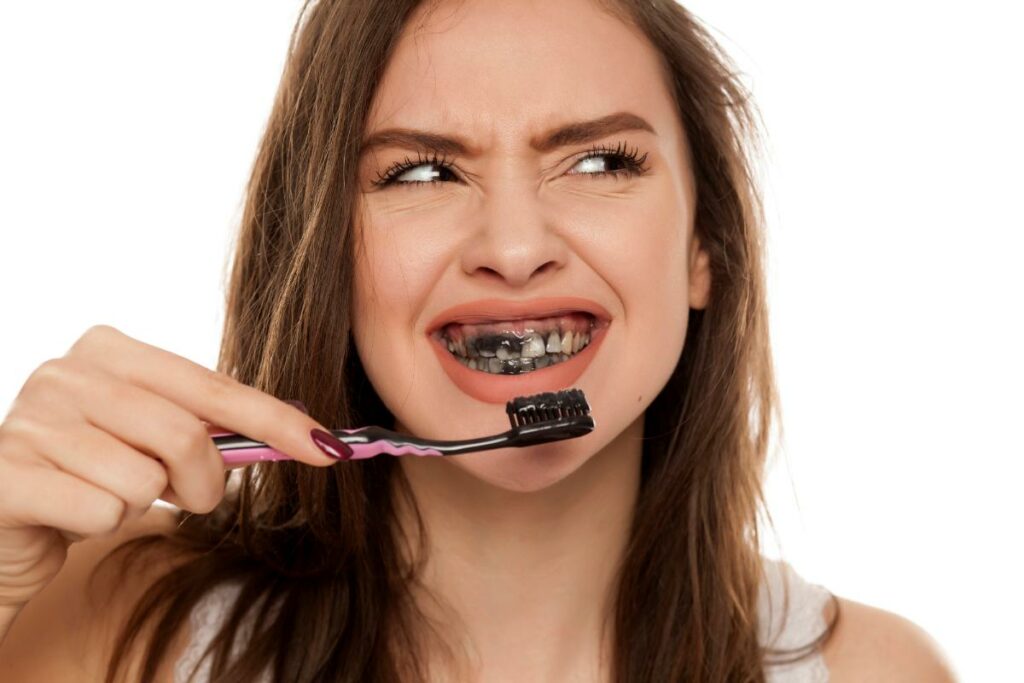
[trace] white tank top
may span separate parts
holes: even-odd
[[[826,627],[824,611],[830,596],[823,587],[805,581],[786,563],[765,558],[764,563],[767,581],[760,589],[758,600],[758,634],[760,645],[782,650],[799,648],[816,639]],[[219,586],[204,596],[195,607],[190,616],[191,639],[175,667],[174,683],[205,683],[209,680],[212,657],[207,656],[200,661],[206,647],[219,630],[221,622],[240,590],[240,583],[227,583]],[[821,654],[816,653],[795,663],[766,666],[766,683],[828,683],[828,672]],[[248,618],[241,624],[232,657],[239,653],[240,645],[251,633],[252,621]],[[784,588],[789,585],[789,613],[783,612]],[[270,672],[265,672],[257,683],[270,683]],[[194,677],[189,678],[198,663]]]

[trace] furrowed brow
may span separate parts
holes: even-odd
[[[548,152],[562,147],[590,142],[618,132],[634,130],[642,130],[657,134],[654,128],[644,118],[629,112],[619,112],[598,119],[569,123],[531,139],[529,145],[538,152]],[[437,153],[448,156],[477,156],[476,152],[471,150],[471,145],[459,137],[406,128],[392,128],[373,133],[364,140],[361,149],[361,155],[379,147],[393,147]]]
[[[562,147],[590,142],[618,132],[637,130],[642,130],[657,134],[652,125],[640,116],[629,112],[620,112],[592,120],[572,123],[562,126],[539,137],[531,140],[531,147],[540,152],[548,152]]]

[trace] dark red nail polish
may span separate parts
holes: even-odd
[[[329,433],[315,427],[310,433],[312,439],[319,449],[329,456],[341,460],[348,460],[354,451],[346,444]]]
[[[284,402],[289,404],[298,409],[304,413],[308,414],[308,410],[302,402],[298,400],[285,400]]]

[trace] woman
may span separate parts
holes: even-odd
[[[0,591],[8,633],[0,660],[11,680],[185,680],[198,665],[197,680],[380,681],[670,681],[951,680],[927,636],[897,616],[828,595],[759,555],[756,524],[763,460],[775,407],[760,251],[760,205],[746,148],[756,131],[753,109],[716,45],[683,8],[667,0],[524,2],[322,2],[305,8],[253,173],[233,273],[219,372],[213,373],[102,325],[88,331],[63,358],[46,363],[30,377],[0,429]],[[338,463],[345,447],[317,429],[378,424],[427,438],[466,438],[504,430],[506,399],[570,385],[585,390],[598,427],[584,438],[448,458],[386,458]],[[556,312],[587,332],[562,362],[509,377],[462,363],[443,341],[485,334],[480,317],[553,326]],[[207,436],[220,426],[266,442],[296,459],[246,468],[237,487],[226,485],[221,456]],[[149,507],[157,496],[182,508],[180,515]],[[307,416],[274,397],[302,399]]]

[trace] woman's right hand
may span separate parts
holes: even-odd
[[[225,430],[246,435],[312,466],[338,463],[311,440],[310,430],[325,428],[298,409],[274,397],[168,351],[138,341],[107,325],[87,329],[64,357],[46,361],[29,376],[0,426],[0,609],[17,610],[41,591],[63,567],[69,544],[79,539],[115,533],[126,521],[141,516],[158,498],[195,513],[211,512],[224,496],[225,464],[210,435]]]

